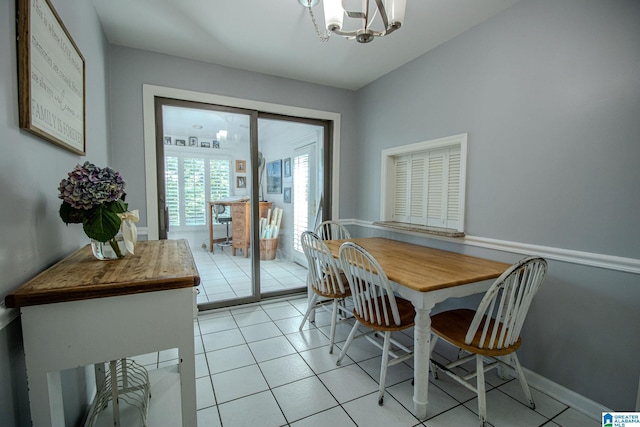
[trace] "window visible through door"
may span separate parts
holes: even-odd
[[[190,227],[207,225],[207,205],[209,201],[221,199],[230,195],[231,170],[231,160],[207,154],[186,153],[165,148],[165,181],[166,203],[169,213],[169,224],[173,230],[187,229]]]
[[[313,143],[295,149],[293,154],[293,237],[294,259],[305,265],[305,261],[302,248],[299,237],[305,231],[314,229],[315,225],[315,220],[319,207],[319,203],[317,179],[317,144]]]

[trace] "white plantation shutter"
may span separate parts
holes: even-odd
[[[209,164],[209,174],[210,190],[209,192],[210,196],[208,201],[215,201],[230,196],[230,190],[231,162],[227,159],[210,159]],[[230,216],[230,207],[227,205],[224,216]]]
[[[178,163],[178,157],[174,156],[165,156],[165,201],[169,214],[169,223],[171,227],[178,226],[180,225],[180,183]]]
[[[445,154],[441,151],[429,153],[428,168],[427,191],[428,195],[426,225],[428,226],[441,227],[445,227],[445,218],[446,214],[445,210],[446,202],[446,187],[447,179],[445,175],[446,169],[446,164]]]
[[[414,223],[416,222],[420,223],[425,214],[427,192],[425,186],[425,174],[427,173],[426,156],[422,155],[412,155],[410,165],[410,191],[409,195],[410,217],[410,222]]]
[[[446,228],[455,229],[459,229],[461,226],[460,222],[461,194],[461,185],[462,181],[461,174],[461,158],[460,147],[449,149],[448,174],[448,184],[447,191],[448,195],[447,199],[446,216]]]
[[[184,174],[184,199],[185,221],[186,226],[206,225],[206,213],[205,172],[204,167],[205,163],[203,158],[186,158],[183,160]]]
[[[409,184],[410,156],[404,156],[396,159],[395,164],[395,175],[394,220],[401,222],[410,222],[408,205],[409,203]]]
[[[165,157],[165,190],[166,204],[169,211],[169,224],[175,231],[189,227],[202,227],[207,225],[207,203],[212,200],[216,200],[230,196],[231,170],[231,160],[214,158],[210,155],[195,153],[167,153]]]
[[[302,248],[299,237],[302,233],[308,229],[309,225],[309,214],[308,207],[310,194],[309,193],[310,170],[309,163],[309,154],[304,154],[295,156],[293,162],[293,170],[296,183],[305,183],[302,185],[294,185],[293,190],[293,198],[296,202],[294,204],[294,236],[298,236],[294,241],[294,249],[302,252]]]
[[[460,146],[426,151],[399,156],[394,158],[394,174],[395,178],[394,195],[394,221],[434,227],[458,229],[461,225],[460,220],[461,192],[461,163]]]

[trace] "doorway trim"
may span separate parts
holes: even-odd
[[[147,84],[143,84],[143,130],[145,157],[145,179],[147,228],[149,240],[157,240],[159,236],[158,208],[157,195],[157,169],[156,154],[155,97],[162,97],[221,105],[277,114],[332,121],[331,131],[333,140],[331,166],[331,207],[331,218],[339,218],[339,212],[340,126],[341,115],[337,113],[258,101],[244,99]]]

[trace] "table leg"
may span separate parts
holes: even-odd
[[[39,426],[64,427],[65,423],[62,398],[61,377],[60,372],[53,372],[49,373],[31,367],[28,370],[28,383],[32,425]]]
[[[423,420],[427,417],[428,390],[429,384],[430,332],[431,321],[430,316],[432,306],[424,309],[416,309],[414,333],[414,414],[418,419]]]
[[[181,395],[182,426],[197,426],[197,404],[195,378],[195,355],[193,335],[193,317],[188,319],[186,318],[180,323],[179,344],[178,350],[179,358],[179,372]]]

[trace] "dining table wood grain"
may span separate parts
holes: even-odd
[[[392,281],[420,292],[426,292],[496,278],[509,267],[509,264],[491,260],[398,241],[385,238],[358,238],[342,240],[328,240],[324,242],[331,251],[333,256],[337,258],[340,246],[347,241],[351,241],[360,245],[373,255],[384,269],[388,277]]]

